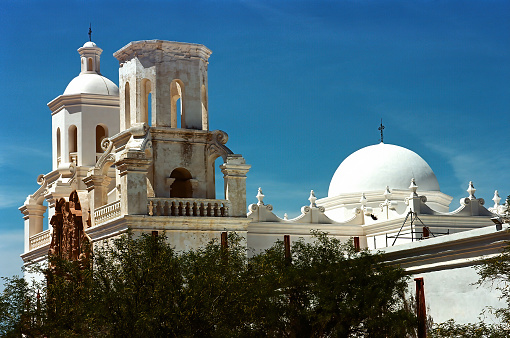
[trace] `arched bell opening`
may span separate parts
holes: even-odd
[[[102,141],[107,137],[108,137],[107,127],[106,126],[102,124],[98,124],[96,127],[96,153],[103,153],[104,151],[101,146]]]
[[[189,198],[193,197],[193,190],[191,181],[192,177],[190,173],[187,169],[183,168],[177,168],[172,171],[170,178],[174,179],[174,180],[170,187],[170,198]]]
[[[214,177],[212,184],[213,184],[213,190],[215,194],[216,195],[212,198],[217,198],[226,199],[225,192],[224,180],[222,171],[220,170],[220,166],[224,163],[224,159],[220,156],[217,156],[212,160],[211,165],[212,176]]]
[[[184,90],[184,85],[182,81],[178,79],[176,79],[171,82],[170,87],[171,109],[171,128],[186,128],[185,115],[183,102]]]
[[[75,125],[71,125],[68,130],[68,138],[69,158],[69,162],[76,164],[74,165],[78,165],[78,154],[77,156],[78,148],[78,133],[77,128]]]
[[[141,122],[143,123],[147,123],[150,127],[152,124],[152,85],[151,81],[147,79],[143,79],[141,83],[142,97],[142,106],[143,112],[142,110]]]

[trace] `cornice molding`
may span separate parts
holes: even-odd
[[[157,55],[162,52],[166,57],[170,56],[176,59],[184,59],[197,58],[207,63],[209,57],[213,52],[202,44],[187,43],[161,40],[143,40],[139,41],[134,41],[129,43],[113,54],[114,57],[118,59],[121,64],[134,58],[153,58],[157,59],[161,56]],[[152,60],[156,62],[161,60]]]
[[[117,108],[119,107],[119,96],[108,95],[92,94],[74,94],[72,95],[61,95],[56,98],[47,104],[53,115],[57,113],[61,110],[66,107],[81,106],[81,105],[90,106],[95,106]]]

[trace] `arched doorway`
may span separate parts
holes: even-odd
[[[170,187],[170,198],[191,198],[193,194],[191,181],[192,177],[189,171],[183,168],[175,168],[169,177],[174,179],[174,180]]]

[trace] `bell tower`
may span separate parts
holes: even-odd
[[[121,119],[121,130],[126,129],[137,123],[145,123],[155,127],[164,127],[199,130],[208,130],[207,75],[208,59],[212,52],[203,45],[159,40],[142,41],[132,42],[113,54],[120,61],[119,79],[120,85]]]
[[[77,166],[93,166],[102,153],[101,143],[103,139],[119,132],[119,93],[117,85],[107,78],[100,74],[100,57],[102,50],[93,41],[88,41],[77,50],[80,55],[80,73],[68,85],[63,94],[51,101],[48,106],[52,112],[53,156],[53,170],[66,163],[73,163]]]
[[[215,160],[219,157],[223,158],[224,163],[221,167],[225,178],[225,198],[233,200],[230,215],[246,217],[245,177],[250,167],[240,155],[235,155],[225,145],[228,137],[226,133],[221,131],[209,131],[209,121],[207,96],[207,75],[208,61],[211,51],[203,45],[159,40],[143,40],[129,43],[113,55],[119,60],[119,71],[120,129],[135,135],[138,130],[144,130],[144,145],[150,140],[151,150],[146,174],[148,198],[162,198],[179,199],[179,203],[189,203],[210,203],[196,200],[215,199]],[[126,154],[118,156],[117,168],[123,168],[127,165],[123,159],[128,157],[128,145],[125,149]],[[128,187],[120,187],[124,194],[134,191]],[[123,200],[131,200],[127,194]],[[125,178],[126,185],[131,181]],[[125,170],[127,176],[130,170]]]

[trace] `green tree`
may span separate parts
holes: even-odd
[[[276,336],[296,336],[319,337],[329,336],[350,337],[404,337],[414,332],[416,318],[407,305],[405,297],[408,278],[401,268],[384,264],[382,254],[372,254],[367,251],[356,252],[351,242],[343,244],[337,239],[330,237],[323,233],[316,233],[314,241],[310,243],[300,240],[294,243],[292,249],[292,264],[285,264],[284,258],[283,243],[279,242],[263,254],[254,257],[252,261],[254,271],[266,279],[262,282],[269,287],[257,291],[262,292],[260,306],[255,320],[260,319],[260,326],[264,332],[274,332]]]
[[[7,278],[3,277],[4,283],[4,289],[0,297],[0,337],[17,337],[21,336],[22,330],[22,323],[27,315],[30,315],[34,309],[27,300],[36,298],[25,279],[15,276],[11,278]]]
[[[165,236],[135,235],[129,234],[95,246],[92,269],[85,269],[82,263],[51,258],[50,267],[42,270],[47,275],[47,282],[41,287],[41,297],[35,303],[35,289],[19,278],[9,280],[1,298],[2,311],[11,315],[1,317],[1,330],[16,337],[21,332],[28,336],[80,337],[156,337],[167,336],[190,337],[295,337],[299,336],[322,337],[402,337],[413,333],[417,322],[404,297],[408,278],[402,269],[384,264],[381,254],[371,254],[367,251],[356,252],[351,243],[344,244],[322,233],[316,233],[314,243],[294,242],[291,261],[285,259],[283,242],[278,242],[267,250],[249,257],[242,238],[230,232],[226,248],[215,240],[203,247],[185,252],[175,252]]]
[[[130,234],[113,240],[96,249],[94,255],[93,284],[92,302],[96,304],[93,315],[94,319],[93,330],[105,336],[146,337],[177,336],[179,332],[181,323],[179,323],[182,283],[182,276],[179,258],[173,249],[166,241],[164,236],[156,237],[145,235],[135,238]]]

